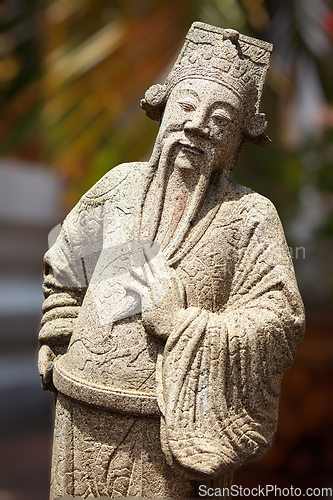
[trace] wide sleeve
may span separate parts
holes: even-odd
[[[38,364],[43,388],[53,390],[52,377],[53,363],[55,358],[66,353],[87,289],[92,279],[104,245],[107,255],[114,253],[116,242],[112,231],[116,226],[117,234],[126,236],[127,225],[122,225],[119,213],[127,215],[135,211],[135,203],[140,203],[139,195],[133,202],[133,192],[140,192],[147,176],[151,169],[149,164],[143,163],[121,164],[112,169],[85,194],[64,221],[59,237],[55,243],[46,254],[44,260],[44,282],[43,289],[45,297],[43,308],[42,327],[39,334],[40,347]]]
[[[234,257],[235,267],[229,299],[224,310],[217,314],[197,308],[189,308],[182,312],[180,321],[168,339],[163,356],[159,361],[157,378],[159,403],[162,414],[161,439],[163,449],[170,465],[180,465],[191,475],[215,476],[265,452],[270,445],[276,428],[281,378],[292,364],[296,349],[304,333],[304,312],[282,227],[274,207],[269,201],[260,197],[259,202],[255,197],[244,218],[240,241]]]
[[[88,209],[81,204],[74,209],[65,220],[62,226],[61,231],[55,243],[44,256],[44,273],[43,290],[45,298],[43,305],[43,313],[39,335],[40,348],[39,352],[38,365],[43,389],[55,390],[52,383],[52,372],[54,359],[58,356],[65,354],[90,280],[100,253],[102,245],[102,207]]]

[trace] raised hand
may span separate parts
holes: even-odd
[[[175,270],[167,265],[161,251],[156,252],[156,248],[153,248],[148,242],[142,246],[140,257],[137,261],[140,265],[136,266],[130,273],[133,279],[126,287],[129,292],[134,292],[140,295],[141,299],[142,321],[148,333],[162,339],[166,339],[169,335],[177,322],[179,313],[185,306],[183,287],[178,278]]]

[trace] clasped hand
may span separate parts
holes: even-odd
[[[143,325],[148,333],[161,339],[167,339],[177,322],[180,310],[185,308],[184,299],[184,293],[182,285],[174,269],[168,266],[161,251],[156,252],[157,244],[152,247],[148,242],[136,247],[133,253],[134,267],[128,271],[130,275],[125,284],[126,294],[130,295],[132,299],[136,296],[136,301],[135,309],[138,310],[138,305],[141,312]],[[120,313],[114,317],[114,321],[118,320],[122,318],[122,314]]]

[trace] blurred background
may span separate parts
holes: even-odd
[[[333,295],[333,0],[1,0],[0,5],[0,301],[0,500],[47,500],[51,452],[53,396],[40,390],[36,365],[37,337],[42,299],[41,287],[42,257],[47,248],[48,232],[58,224],[86,190],[111,168],[122,162],[149,159],[158,124],[148,119],[138,105],[149,85],[164,81],[178,54],[191,23],[196,20],[235,29],[245,34],[273,42],[274,49],[261,106],[269,121],[268,132],[273,142],[267,149],[248,144],[233,174],[234,179],[268,197],[274,202],[282,219],[307,313],[307,331],[294,365],[283,381],[278,430],[273,448],[262,458],[235,472],[235,483],[244,487],[271,484],[283,487],[333,487],[333,314],[331,306]]]

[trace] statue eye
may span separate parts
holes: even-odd
[[[184,101],[178,101],[178,103],[181,107],[183,110],[188,111],[194,111],[196,108],[195,104],[191,101],[187,101],[183,100]]]
[[[221,110],[217,110],[219,111],[214,111],[211,116],[214,121],[219,124],[224,125],[230,124],[234,122],[233,121],[230,115],[227,113]]]

